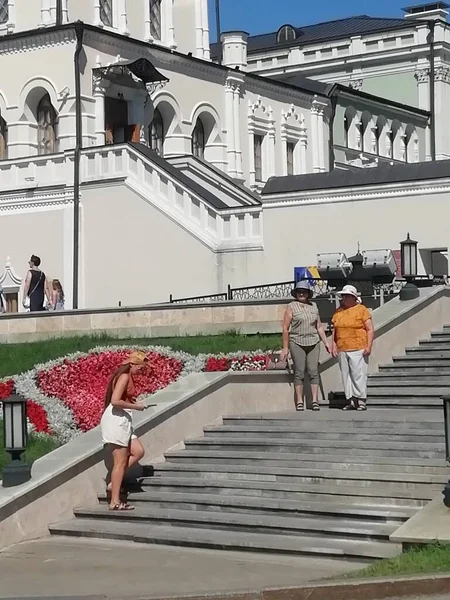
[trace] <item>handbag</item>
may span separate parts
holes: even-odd
[[[288,370],[288,362],[287,358],[282,360],[281,357],[281,353],[273,353],[268,355],[266,359],[266,370]]]

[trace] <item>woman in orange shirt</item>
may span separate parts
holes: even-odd
[[[347,404],[343,410],[353,410],[366,411],[368,359],[372,348],[374,333],[371,315],[368,309],[362,305],[355,287],[347,284],[338,295],[342,298],[342,306],[336,310],[332,318],[333,332],[333,341],[332,352],[333,356],[338,358]]]

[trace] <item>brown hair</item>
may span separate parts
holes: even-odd
[[[119,367],[112,375],[109,381],[105,395],[104,407],[105,411],[110,404],[116,382],[119,377],[123,374],[129,374],[132,364],[128,363]]]
[[[63,289],[59,279],[53,279],[52,282],[52,289],[58,291],[60,296],[60,299],[63,303],[65,297]]]

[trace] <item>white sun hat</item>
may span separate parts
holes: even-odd
[[[359,293],[357,289],[352,285],[345,285],[341,291],[336,293],[340,298],[344,295],[351,295],[358,299],[359,299]]]

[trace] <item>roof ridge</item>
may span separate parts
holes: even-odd
[[[407,24],[411,24],[404,19],[400,17],[397,18],[393,17],[371,16],[371,15],[362,14],[360,15],[355,15],[327,21],[323,21],[303,26],[297,26],[291,25],[297,32],[305,30],[314,27],[339,23],[346,21],[362,19],[367,19],[373,21],[377,20],[380,21],[384,21],[401,22]],[[263,37],[273,35],[277,33],[279,29],[278,30],[267,32],[257,34],[249,36],[249,39],[254,39],[259,37]],[[288,22],[283,25],[289,24]]]

